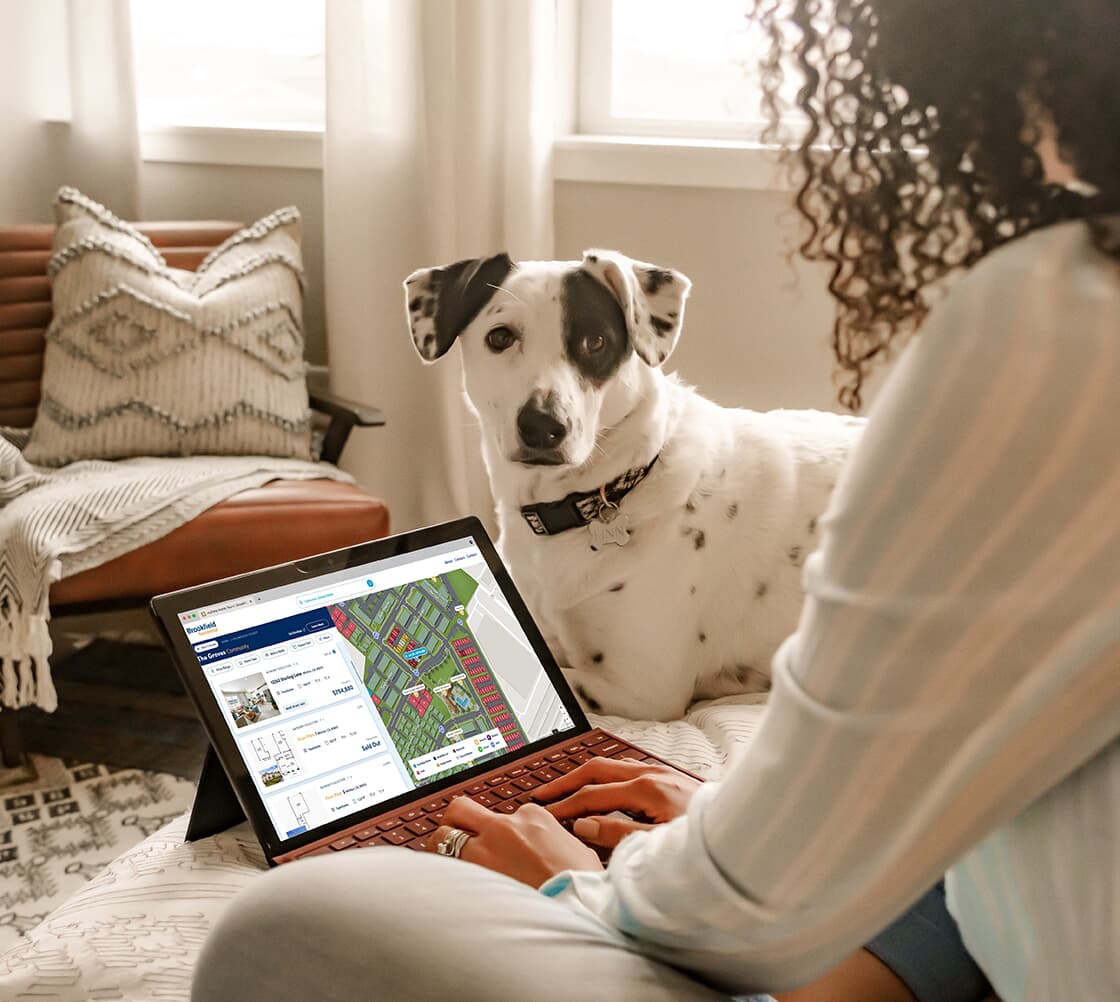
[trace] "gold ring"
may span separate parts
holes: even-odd
[[[436,850],[438,854],[455,858],[459,858],[463,849],[471,834],[457,828],[450,828],[447,834],[437,845]]]

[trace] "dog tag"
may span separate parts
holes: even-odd
[[[624,514],[620,514],[617,508],[611,508],[609,520],[604,520],[601,516],[588,522],[592,547],[601,548],[610,542],[622,546],[628,542],[630,537],[627,526],[628,520]]]

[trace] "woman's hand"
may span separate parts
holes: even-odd
[[[458,796],[444,810],[444,824],[430,835],[427,841],[428,852],[435,852],[438,845],[448,835],[450,828],[458,828],[471,834],[458,857],[514,878],[535,888],[557,873],[567,870],[602,870],[602,865],[595,851],[570,834],[547,810],[534,804],[523,804],[512,816],[492,812],[465,796]]]
[[[534,798],[545,803],[547,812],[559,821],[572,821],[572,831],[586,843],[613,848],[625,836],[635,831],[647,829],[683,814],[701,782],[666,765],[596,757],[571,772],[533,791]]]

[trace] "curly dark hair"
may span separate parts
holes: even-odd
[[[796,203],[810,230],[799,248],[805,259],[831,263],[830,291],[838,303],[833,338],[840,403],[856,411],[861,405],[861,390],[871,362],[918,327],[930,307],[933,284],[956,269],[968,268],[997,246],[1043,226],[1070,219],[1085,219],[1100,250],[1120,258],[1120,246],[1102,217],[1120,209],[1120,0],[755,0],[754,15],[770,41],[761,71],[768,139],[782,136],[780,86],[791,69],[804,77],[796,101],[809,123],[792,158],[799,184]],[[1038,154],[1039,109],[1051,120],[1061,158],[1073,168],[1079,183],[1070,187],[1047,182]]]

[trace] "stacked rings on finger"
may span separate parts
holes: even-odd
[[[438,854],[455,858],[459,858],[463,849],[471,834],[457,828],[450,828],[447,834],[437,845],[436,850]]]

